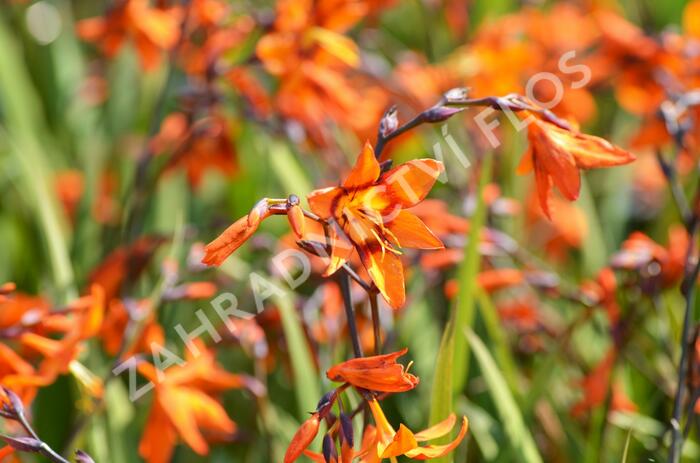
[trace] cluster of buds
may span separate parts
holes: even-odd
[[[0,455],[5,456],[8,450],[12,452],[20,452],[40,454],[47,458],[50,461],[60,463],[68,463],[68,461],[52,449],[46,442],[42,441],[30,425],[25,415],[24,406],[20,398],[10,389],[2,387],[2,392],[3,396],[0,400],[0,416],[8,420],[14,421],[20,424],[29,435],[16,437],[3,435],[0,435],[0,438],[8,444],[8,448],[0,449]],[[75,456],[75,463],[94,463],[94,461],[88,454],[81,450],[77,450]]]

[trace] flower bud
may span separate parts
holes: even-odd
[[[455,114],[456,114],[464,110],[464,108],[451,107],[447,106],[437,106],[432,108],[431,108],[424,113],[424,117],[427,122],[434,123],[445,121]]]
[[[95,463],[91,456],[82,450],[77,450],[75,453],[75,459],[76,463]]]
[[[42,447],[43,443],[40,441],[32,437],[20,437],[0,436],[9,446],[18,451],[23,452],[27,452],[36,453],[40,451]]]
[[[303,239],[305,231],[305,220],[302,209],[297,205],[293,205],[287,209],[287,214],[288,220],[292,230],[298,239]]]
[[[348,446],[353,447],[354,445],[354,432],[351,419],[349,416],[341,412],[339,417],[340,423],[340,431],[341,441],[348,444]]]
[[[295,461],[311,443],[318,433],[320,422],[319,413],[313,413],[299,428],[293,437],[285,454],[284,463],[291,463]]]
[[[333,463],[337,462],[338,456],[334,440],[328,433],[324,437],[322,447],[322,452],[326,463]]]
[[[462,101],[467,99],[470,89],[467,87],[458,87],[448,90],[443,96],[443,98],[446,103],[458,103]]]
[[[396,106],[392,106],[392,107],[388,109],[382,118],[380,122],[379,132],[382,138],[385,138],[398,129],[398,121],[397,110]]]

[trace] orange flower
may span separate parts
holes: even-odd
[[[331,367],[326,374],[331,381],[348,383],[356,387],[373,391],[388,392],[402,392],[414,389],[419,382],[419,378],[405,371],[404,366],[396,362],[397,358],[404,355],[409,349],[405,348],[400,351],[388,354],[352,359]]]
[[[496,269],[485,270],[480,273],[477,278],[477,282],[482,289],[488,293],[491,293],[506,288],[519,285],[525,281],[525,276],[521,270],[510,268],[494,268]]]
[[[191,448],[198,454],[203,455],[208,454],[209,448],[202,431],[232,435],[236,428],[235,423],[230,420],[221,404],[213,398],[212,394],[233,388],[240,388],[250,384],[252,380],[243,376],[229,373],[216,364],[214,354],[205,348],[201,341],[195,341],[200,356],[192,356],[188,350],[185,364],[172,366],[164,371],[157,371],[155,367],[148,363],[142,363],[138,366],[140,373],[155,385],[155,394],[152,406],[139,447],[139,454],[149,463],[165,463],[169,461],[179,436]]]
[[[215,170],[228,177],[232,176],[238,169],[237,155],[231,135],[231,125],[223,115],[213,110],[210,114],[192,123],[190,116],[184,113],[177,112],[170,115],[164,119],[160,131],[155,137],[151,146],[157,152],[168,150],[172,152],[165,167],[166,172],[181,169],[186,172],[189,184],[194,188],[198,188],[202,184],[206,171]]]
[[[110,58],[116,55],[123,45],[127,38],[132,38],[144,69],[152,70],[159,64],[162,51],[170,49],[176,45],[180,35],[180,23],[183,11],[178,7],[166,8],[150,8],[148,0],[125,0],[110,9],[105,17],[98,17],[85,19],[77,23],[77,34],[84,40],[97,43],[103,53]]]
[[[535,118],[528,126],[528,137],[530,146],[521,163],[518,171],[525,172],[534,169],[540,205],[547,216],[551,217],[549,202],[552,185],[556,186],[566,199],[572,201],[577,199],[580,191],[580,169],[587,169],[616,166],[626,164],[635,160],[635,156],[601,138],[562,128],[552,123]]]
[[[581,386],[583,390],[584,396],[581,400],[574,405],[572,409],[572,415],[578,416],[599,406],[605,402],[608,393],[611,393],[611,398],[610,411],[636,411],[636,406],[627,397],[621,387],[616,383],[611,383],[611,379],[617,356],[617,352],[613,347],[600,362],[588,375],[581,380]]]
[[[620,251],[612,257],[612,267],[630,270],[649,270],[649,276],[660,275],[662,287],[670,287],[677,283],[683,276],[686,255],[689,244],[689,235],[682,225],[673,225],[669,231],[668,247],[663,247],[641,232],[633,232],[623,243]],[[648,268],[652,263],[657,263],[661,267],[657,270]]]
[[[105,299],[110,300],[118,297],[122,286],[128,277],[134,279],[145,269],[158,247],[166,241],[164,238],[156,236],[143,236],[127,246],[119,247],[109,254],[98,267],[93,270],[89,278],[90,284],[98,284],[105,290]]]
[[[368,13],[368,4],[362,1],[312,0],[278,0],[276,7],[276,17],[273,28],[258,41],[256,53],[266,70],[280,79],[275,99],[277,107],[282,116],[300,122],[316,144],[327,146],[330,138],[324,129],[329,119],[348,127],[360,133],[374,127],[383,110],[386,92],[355,75],[350,79],[347,73],[360,64],[359,50],[355,42],[343,34]],[[355,104],[360,98],[364,101],[363,105]]]
[[[443,168],[443,164],[430,158],[410,161],[383,174],[371,146],[367,141],[355,165],[342,185],[312,191],[308,197],[309,205],[314,213],[332,222],[331,233],[331,260],[325,275],[334,274],[349,258],[353,249],[357,250],[363,264],[377,288],[392,307],[399,308],[405,303],[404,275],[398,247],[426,249],[441,249],[444,245],[417,216],[405,209],[416,205],[426,196]]]
[[[403,455],[409,458],[420,460],[426,460],[440,458],[455,449],[466,435],[468,428],[468,418],[463,417],[460,431],[456,438],[448,444],[442,445],[435,445],[419,446],[418,442],[424,442],[438,438],[448,434],[457,422],[454,414],[450,415],[447,419],[425,430],[415,434],[402,424],[396,432],[386,418],[376,399],[372,399],[369,403],[375,422],[376,428],[370,427],[365,431],[366,437],[367,453],[361,457],[360,463],[372,463],[379,462],[383,459],[394,458]]]

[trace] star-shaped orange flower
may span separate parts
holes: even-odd
[[[399,248],[440,249],[445,246],[418,217],[406,209],[416,205],[424,199],[443,169],[442,163],[432,159],[421,159],[409,161],[383,174],[370,144],[366,143],[350,173],[341,186],[319,189],[310,193],[308,199],[311,210],[322,218],[331,222],[331,261],[325,275],[333,274],[348,260],[353,250],[356,249],[373,282],[390,305],[396,309],[405,303],[405,291],[403,269]]]

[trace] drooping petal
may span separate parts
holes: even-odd
[[[401,210],[397,215],[384,225],[391,231],[398,241],[398,246],[402,247],[422,249],[442,249],[444,246],[440,239],[415,215],[405,210]]]
[[[380,172],[380,167],[378,162],[375,157],[374,151],[372,146],[367,140],[355,164],[348,176],[343,183],[343,187],[347,189],[367,187],[373,183],[378,179]]]
[[[542,123],[537,121],[530,124],[528,137],[533,148],[534,163],[535,169],[544,170],[549,174],[554,184],[565,197],[570,200],[574,200],[578,198],[580,187],[580,175],[573,155],[564,147],[553,142],[549,135],[548,127]],[[555,127],[552,123],[548,125]]]
[[[386,194],[396,203],[408,208],[414,206],[424,199],[432,187],[439,175],[443,172],[444,168],[442,163],[433,159],[420,159],[410,161],[392,169],[382,178],[381,183],[386,186]]]
[[[370,241],[365,245],[361,245],[357,247],[362,262],[377,287],[390,306],[396,309],[402,307],[405,302],[405,287],[403,267],[400,257],[389,251],[383,251],[380,244],[376,241]]]
[[[468,430],[468,419],[463,416],[462,425],[460,431],[456,438],[448,444],[442,445],[430,445],[422,447],[417,447],[404,453],[407,457],[419,460],[425,460],[439,458],[454,450],[461,442],[465,436]]]
[[[544,214],[551,220],[550,198],[552,187],[552,180],[550,175],[543,168],[539,167],[537,159],[533,159],[534,163],[535,180],[538,197],[540,205]]]
[[[432,440],[443,436],[450,432],[454,426],[456,421],[456,418],[455,414],[450,414],[446,419],[438,423],[433,426],[415,434],[415,437],[418,442],[422,442]]]

